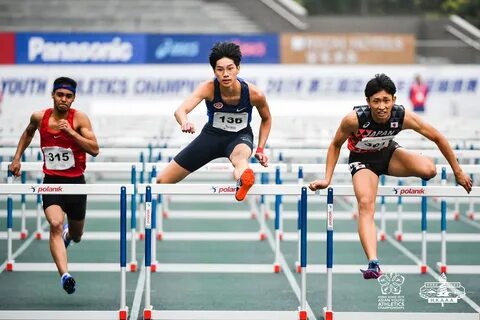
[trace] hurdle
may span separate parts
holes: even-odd
[[[187,194],[198,195],[228,195],[233,197],[236,188],[231,185],[203,184],[152,184],[138,185],[139,193],[145,193],[147,201],[145,215],[146,236],[145,241],[145,266],[146,270],[145,285],[145,296],[144,319],[165,319],[176,320],[185,319],[186,315],[203,319],[280,319],[292,319],[296,317],[302,320],[306,320],[308,305],[306,301],[306,272],[302,273],[300,304],[298,311],[210,311],[206,310],[190,311],[171,310],[167,311],[154,310],[150,298],[151,263],[150,258],[151,242],[152,198],[151,193],[160,194],[183,195]],[[305,228],[302,237],[305,250],[301,260],[301,268],[306,269],[306,214],[307,193],[313,194],[313,192],[308,192],[306,187],[299,185],[278,184],[274,185],[259,185],[252,186],[248,195],[302,195],[302,218],[305,222],[301,225]],[[259,273],[271,272],[271,265],[255,265],[249,264],[232,266],[227,264],[216,265],[210,264],[202,264],[191,267],[197,272],[220,272],[220,270],[234,268],[236,272]],[[171,271],[180,272],[186,268],[179,268],[179,265],[158,264],[156,268],[157,272],[166,272]]]
[[[126,242],[126,228],[127,206],[126,196],[133,193],[133,185],[108,184],[0,184],[0,194],[8,195],[7,202],[8,213],[7,218],[8,236],[6,270],[11,272],[16,271],[57,271],[56,267],[54,263],[15,263],[12,251],[12,240],[11,242],[13,202],[12,195],[31,194],[35,195],[42,194],[63,194],[67,195],[78,194],[105,195],[119,195],[120,199],[120,290],[120,306],[119,310],[111,311],[70,311],[58,310],[26,311],[4,310],[0,311],[0,319],[24,319],[28,318],[43,319],[108,319],[106,318],[125,320],[128,318],[128,308],[126,304],[126,257],[127,253]],[[92,264],[75,263],[77,264],[69,264],[69,271],[119,271],[118,265],[113,263]]]
[[[358,273],[358,267],[351,265],[344,265],[336,266],[335,272],[333,266],[333,225],[334,221],[333,196],[348,196],[354,194],[352,186],[332,186],[325,190],[320,190],[316,191],[316,195],[327,196],[327,235],[326,250],[327,254],[326,265],[326,271],[321,269],[320,265],[310,265],[306,268],[308,273],[321,273],[326,272],[327,276],[327,290],[326,305],[323,309],[325,320],[333,320],[334,314],[332,306],[333,292],[333,288],[332,273]],[[462,197],[471,198],[480,197],[480,187],[474,187],[468,195],[462,187],[430,186],[425,186],[420,187],[416,186],[379,186],[378,195],[383,196],[396,196],[401,195],[407,197],[416,197],[420,196],[425,197]],[[400,273],[413,273],[418,271],[417,266],[402,265],[398,266],[382,265],[382,271],[385,273],[393,272]],[[446,248],[442,246],[442,259],[439,272],[446,272]],[[473,268],[473,266],[455,266],[454,268],[463,271],[470,267],[480,273],[480,268]],[[442,224],[442,229],[446,220],[445,215],[443,213]],[[422,257],[422,264],[426,265],[426,257]],[[446,178],[446,169],[441,172]],[[446,213],[446,202],[444,206]]]
[[[325,159],[328,149],[305,149],[283,148],[271,149],[272,155],[272,159],[278,160],[281,158],[286,162],[291,161],[291,159],[301,159],[303,160],[308,159],[312,160],[317,159]],[[457,158],[462,159],[476,159],[480,158],[480,150],[463,149],[461,150],[453,150]],[[413,148],[408,151],[420,154],[422,154],[435,159],[444,159],[443,154],[437,149],[413,149]],[[340,152],[339,159],[343,160],[348,159],[349,154],[349,150],[342,148]]]
[[[163,240],[167,241],[174,240],[186,240],[195,237],[202,238],[206,235],[200,232],[194,234],[189,232],[189,234],[170,232],[166,235],[163,229],[163,219],[170,216],[167,199],[170,195],[166,194],[157,194],[157,205],[161,207],[161,213],[157,215],[157,227],[155,237],[159,240]],[[251,234],[237,235],[231,235],[232,240],[241,236],[242,239],[254,237],[264,241],[265,237],[265,215],[261,214],[266,211],[265,207],[269,204],[261,200],[260,205],[260,214],[257,215],[254,198],[251,196],[247,198],[250,209],[250,214],[252,218],[257,218],[261,227],[256,235]],[[191,176],[199,177],[212,174],[225,174],[226,180],[231,180],[231,175],[233,171],[233,166],[229,163],[209,163],[197,170]],[[251,163],[249,167],[254,170],[255,174],[266,175],[275,173],[279,170],[278,174],[288,172],[288,168],[287,164],[281,163],[273,163],[266,167],[261,166],[259,163]],[[157,163],[145,163],[144,172],[151,172],[154,167],[159,172],[169,164],[161,161]],[[218,236],[225,240],[229,238],[228,235],[222,235],[218,232]],[[230,199],[220,198],[215,201],[230,201]],[[188,201],[192,201],[192,199],[195,195],[188,197]],[[206,197],[200,198],[193,199],[201,201]],[[188,216],[182,214],[182,218]],[[180,197],[184,195],[179,194]]]
[[[480,187],[473,187],[471,193],[467,193],[461,186],[426,186],[426,184],[423,186],[379,186],[377,196],[396,197],[400,195],[403,197],[420,197],[425,200],[428,197],[453,198],[476,198],[480,197]],[[383,265],[383,270],[387,272],[418,273],[422,266],[395,266]],[[353,186],[345,185],[331,185],[336,196],[349,196],[354,195]],[[458,265],[451,268],[450,273],[462,273],[462,271],[469,270],[468,273],[475,274],[480,273],[480,269],[473,266]],[[353,265],[339,265],[335,270],[336,273],[354,273],[358,272],[358,268]],[[311,264],[308,268],[308,273],[323,273],[322,268]],[[446,226],[446,214],[443,214],[443,218],[441,218],[441,224]],[[445,250],[447,237],[445,235],[443,242],[442,251]],[[318,190],[316,194],[325,195],[326,190]],[[426,219],[426,208],[424,214]],[[464,239],[458,239],[459,242]],[[426,266],[426,260],[423,264]],[[446,213],[446,207],[444,212]],[[478,240],[476,237],[474,240]],[[426,225],[426,220],[424,222]]]
[[[137,168],[143,171],[143,164],[140,162],[114,162],[110,163],[104,162],[87,162],[85,173],[96,173],[131,172],[131,184],[136,185]],[[131,228],[130,240],[131,242],[131,260],[129,264],[130,271],[135,272],[137,268],[136,253],[137,228],[136,219],[136,211],[137,201],[136,188],[131,195],[131,222],[130,220]],[[48,236],[42,231],[41,222],[43,211],[41,204],[41,195],[37,194],[37,206],[36,215],[37,223],[36,234],[35,236],[37,240],[48,239]],[[27,172],[41,172],[42,170],[43,162],[21,162],[22,178],[22,183],[26,183],[26,179],[23,179],[23,174]],[[117,239],[117,234],[115,233],[106,236],[96,232],[90,232],[83,240],[98,239]],[[26,217],[24,207],[24,201],[25,195],[21,195],[22,203],[22,213],[21,218],[22,230],[25,223]],[[0,171],[8,171],[9,162],[1,162],[0,167]],[[26,231],[21,231],[19,235],[20,239],[25,239],[22,235]],[[41,184],[41,179],[37,177],[37,184]],[[12,232],[11,236],[17,238],[18,236]]]
[[[413,212],[405,212],[400,208],[397,209],[397,229],[394,237],[399,241],[418,241],[419,237],[415,234],[403,233],[402,220],[407,218],[411,219],[415,216],[420,216]],[[301,167],[302,172],[311,173],[317,173],[321,174],[325,172],[325,164],[291,164],[289,169],[293,172],[299,172]],[[385,219],[388,219],[384,213],[386,211],[385,204],[385,197],[381,196],[380,199],[380,222],[379,239],[384,242],[385,238]],[[461,165],[462,169],[466,173],[475,174],[480,172],[480,166],[468,164],[466,165]],[[342,174],[346,174],[350,172],[348,165],[342,164],[338,164],[335,170],[334,175],[338,173]],[[454,174],[451,168],[444,165],[436,165],[437,172],[441,172],[445,167],[447,174]],[[460,241],[461,235],[449,235],[449,239],[454,240],[459,239]],[[385,176],[380,176],[380,185],[385,185]],[[457,208],[453,214],[453,219],[458,220],[458,210]],[[399,197],[397,200],[397,204],[402,204],[404,200]],[[434,236],[433,241],[439,241],[440,237],[440,233],[438,236]],[[471,236],[471,241],[480,241],[475,236]],[[458,198],[454,200],[458,207]],[[469,202],[470,204],[474,201],[472,197]],[[440,221],[441,216],[437,217]]]

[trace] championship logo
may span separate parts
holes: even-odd
[[[400,310],[404,309],[405,305],[405,299],[403,295],[400,295],[401,291],[401,287],[405,280],[404,276],[394,273],[386,273],[378,278],[382,295],[378,296],[378,309]]]
[[[465,289],[460,282],[447,282],[446,276],[443,272],[437,282],[425,282],[421,288],[419,294],[421,298],[426,299],[428,303],[439,303],[443,307],[445,303],[457,303],[459,299],[465,296]]]

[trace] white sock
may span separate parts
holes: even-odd
[[[61,280],[65,279],[63,278],[69,276],[71,277],[71,275],[67,272],[65,273],[61,276]]]

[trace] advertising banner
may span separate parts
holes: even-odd
[[[15,34],[13,33],[1,33],[0,31],[0,64],[14,64],[15,62]]]
[[[416,74],[420,74],[430,88],[424,115],[441,116],[456,114],[476,118],[480,117],[480,110],[477,102],[480,97],[480,67],[476,65],[451,66],[383,65],[347,66],[272,65],[246,64],[241,67],[239,76],[261,89],[265,94],[272,107],[272,112],[295,116],[307,112],[331,114],[336,113],[342,114],[356,105],[365,103],[364,89],[367,82],[377,73],[386,73],[395,82],[397,89],[397,103],[410,107],[408,96],[410,86]],[[106,110],[117,111],[118,102],[128,103],[132,109],[138,111],[147,102],[162,108],[162,101],[180,101],[188,97],[199,84],[214,77],[211,67],[205,63],[191,65],[179,64],[175,65],[85,66],[78,65],[64,66],[45,65],[41,66],[0,66],[0,89],[3,93],[4,110],[9,110],[16,115],[34,110],[51,103],[51,92],[54,79],[60,76],[70,76],[78,82],[76,103],[87,106],[94,102]],[[173,114],[174,109],[168,109],[169,115]],[[174,104],[169,108],[174,108],[178,105]]]
[[[210,34],[206,35],[193,34],[189,35],[173,34],[159,34],[147,36],[147,63],[157,63],[161,64],[168,63],[208,63],[208,58],[211,48],[216,42],[227,41],[236,43],[241,47],[242,55],[242,62],[253,63],[279,63],[279,50],[278,35],[274,34],[241,35],[229,34]]]
[[[280,43],[281,45],[281,63],[336,64],[411,64],[415,63],[415,39],[414,35],[402,34],[365,34],[361,33],[341,34],[313,33],[285,33],[281,35]]]
[[[17,64],[122,64],[143,63],[145,55],[145,36],[132,34],[103,34],[81,33],[17,33],[16,38],[16,60]]]

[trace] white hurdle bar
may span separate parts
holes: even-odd
[[[260,214],[258,216],[253,197],[246,198],[249,203],[252,218],[258,217],[260,225],[259,236],[260,240],[265,240],[265,218],[268,214],[267,208],[269,207],[268,200],[261,204]],[[288,172],[288,165],[284,163],[270,163],[268,167],[265,167],[258,163],[250,163],[249,167],[253,170],[255,174],[268,174],[277,173],[278,171],[283,173]],[[223,173],[231,175],[234,168],[230,163],[208,163],[196,171],[194,174],[201,173]],[[157,225],[155,237],[159,240],[163,239],[163,218],[168,216],[168,202],[163,195],[158,195],[157,202],[161,207],[161,213],[157,217]],[[164,162],[159,162],[155,163],[144,163],[144,171],[148,173],[153,171],[154,169],[158,172],[163,170],[168,164]]]
[[[12,213],[13,201],[11,195],[32,194],[52,194],[75,195],[83,194],[98,195],[120,195],[120,201],[120,271],[121,275],[120,296],[120,309],[117,311],[88,311],[88,319],[105,319],[106,316],[123,320],[128,319],[128,307],[126,304],[126,229],[127,203],[126,196],[133,193],[134,189],[132,185],[113,184],[0,184],[0,195],[8,195],[7,201],[8,213],[7,221],[8,229],[8,244],[7,271],[13,271],[16,269],[22,270],[22,263],[16,264],[15,267],[12,253]],[[81,319],[76,316],[87,316],[80,311],[49,311],[49,317],[55,320],[60,312],[64,318],[75,319]],[[55,269],[48,266],[44,263],[28,264],[26,271],[35,270],[50,270],[55,271]],[[8,312],[9,316],[13,316],[11,311],[0,311],[0,319],[3,317],[2,312]],[[20,312],[17,318],[9,318],[12,319],[22,319]],[[94,266],[95,271],[103,267]],[[82,268],[83,272],[87,268]],[[110,265],[107,269],[111,269]]]
[[[234,196],[236,189],[235,185],[226,184],[143,184],[138,185],[138,194],[146,194],[146,200],[147,198],[145,217],[146,236],[145,241],[145,265],[146,269],[145,286],[145,298],[144,320],[157,319],[163,319],[161,311],[154,311],[151,304],[150,293],[151,267],[151,256],[150,252],[151,248],[152,205],[152,194],[171,194],[184,195],[188,194],[197,195],[227,195]],[[249,190],[249,195],[302,195],[305,204],[304,211],[305,229],[306,227],[306,207],[307,187],[300,185],[285,185],[277,184],[275,185],[255,185]],[[306,301],[306,271],[302,275],[300,304],[297,316],[302,320],[307,320]],[[251,317],[252,311],[232,312],[226,311],[222,311],[223,318],[228,318],[229,312],[232,317],[234,312],[237,320],[239,316],[245,319]],[[286,319],[292,316],[292,311],[280,312],[275,312],[275,319]],[[183,319],[183,312],[179,315],[172,315],[167,319]],[[306,255],[302,260],[302,268],[306,269]],[[305,244],[305,256],[306,254],[306,232],[302,234]],[[246,268],[252,268],[248,264]],[[314,192],[309,193],[314,195]]]
[[[290,165],[291,172],[301,172],[322,174],[325,173],[325,164],[303,164],[295,163]],[[402,218],[403,214],[401,206],[402,206],[402,201],[400,196],[398,199],[398,214],[397,229],[395,236],[397,240],[402,241],[404,238],[402,227]],[[383,241],[385,240],[385,200],[383,195],[381,198],[381,208],[380,212],[381,222],[381,226],[379,234],[379,238]],[[466,165],[460,165],[463,171],[468,174],[480,174],[480,165],[468,164]],[[443,180],[447,178],[443,175],[443,170],[447,174],[453,174],[453,171],[450,166],[440,165],[436,165],[436,169],[441,177],[442,185],[444,185]],[[337,164],[334,174],[338,173],[345,174],[350,173],[350,170],[347,164]],[[473,208],[473,204],[474,198],[470,198],[469,201],[470,207],[468,213],[468,217],[473,220],[474,215]],[[458,220],[459,216],[458,207],[459,201],[457,197],[455,200],[455,206],[454,219]],[[384,176],[380,178],[382,184],[384,184]]]
[[[295,159],[311,159],[326,158],[327,153],[329,149],[316,148],[318,149],[306,149],[284,148],[276,148],[271,150],[271,158],[276,160],[280,158]],[[452,150],[458,159],[475,159],[480,158],[480,150],[474,150],[465,149],[461,150]],[[424,155],[429,157],[436,158],[444,158],[443,154],[437,149],[411,149],[407,149],[412,152]],[[349,155],[349,149],[343,148],[340,153],[340,159],[347,159]]]
[[[85,172],[100,172],[104,173],[109,172],[131,172],[131,183],[136,185],[136,179],[137,171],[143,171],[144,165],[142,162],[87,162]],[[130,271],[135,272],[137,268],[136,253],[136,242],[137,238],[136,225],[136,217],[137,197],[135,191],[131,196],[131,238],[131,260],[129,264]],[[37,162],[21,162],[21,172],[42,172],[43,166],[42,160]],[[40,240],[42,238],[41,221],[41,199],[37,196],[37,213],[36,217],[37,221],[36,239]],[[2,162],[0,165],[0,170],[4,172],[8,171],[9,162]],[[22,205],[21,218],[21,226],[25,225],[26,215]],[[20,233],[21,239],[25,239]],[[26,182],[22,178],[22,183]],[[42,182],[37,179],[37,183]],[[25,195],[21,195],[23,200]],[[139,236],[141,239],[141,231]]]

